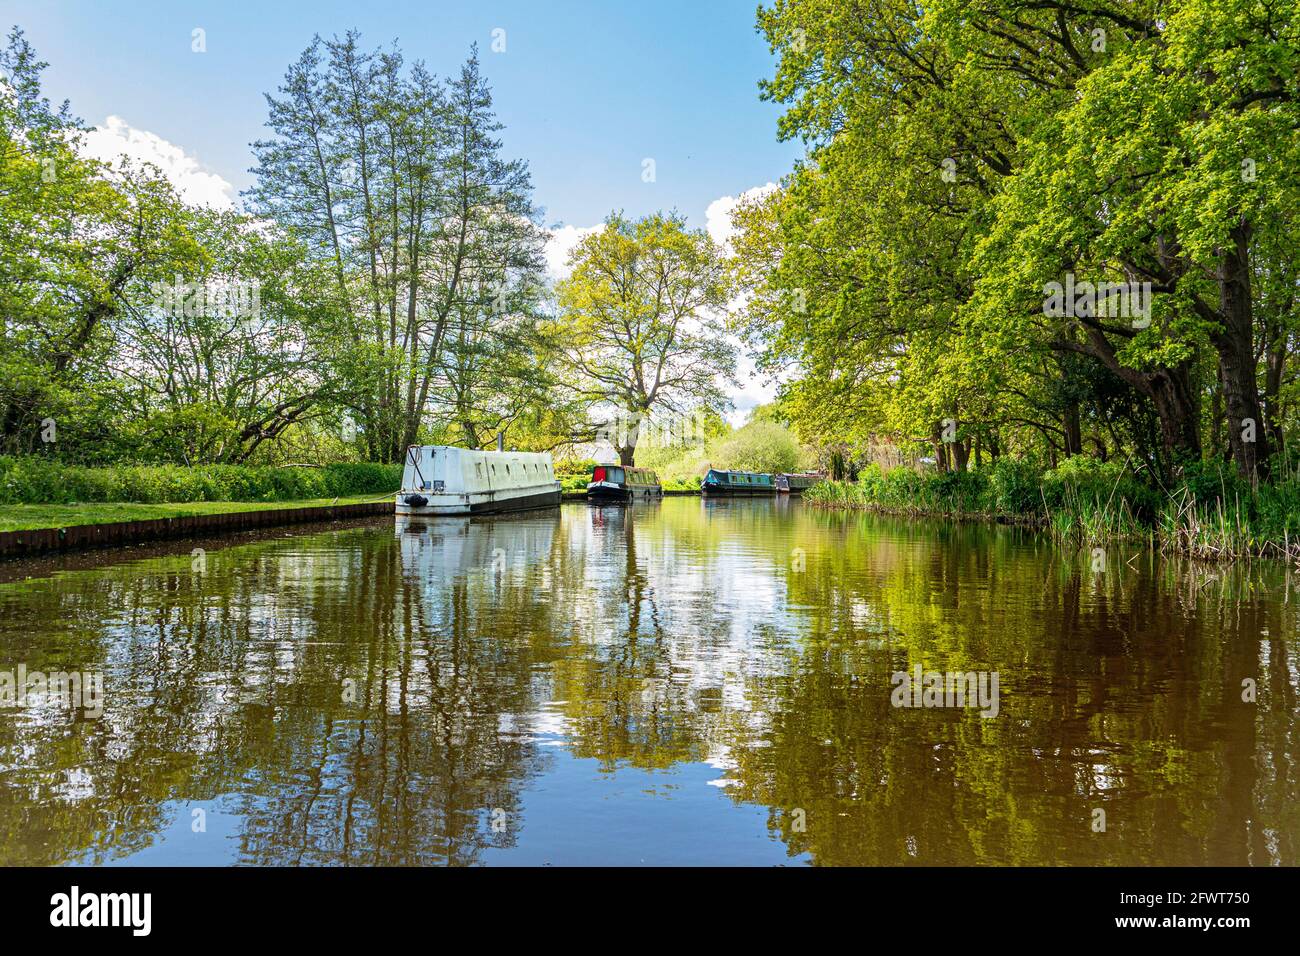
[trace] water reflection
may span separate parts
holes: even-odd
[[[1104,574],[1018,529],[901,521],[819,512],[794,501],[670,499],[629,508],[577,506],[503,519],[382,521],[211,549],[201,573],[182,544],[174,555],[0,583],[0,670],[102,670],[106,697],[101,720],[58,705],[0,710],[0,863],[396,864],[717,862],[850,864],[1049,863],[1296,864],[1300,814],[1296,775],[1297,616],[1288,569],[1264,562],[1232,569],[1187,566],[1138,551],[1111,554]],[[892,708],[890,674],[920,664],[927,670],[998,671],[1002,688],[999,717],[983,720],[975,710]],[[1257,700],[1243,701],[1243,681],[1255,681]],[[1105,810],[1106,832],[1094,832],[1095,810]]]

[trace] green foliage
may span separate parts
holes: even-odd
[[[1075,512],[1103,510],[1122,506],[1148,523],[1155,516],[1161,496],[1135,478],[1122,462],[1104,462],[1085,456],[1073,456],[1043,475],[1042,496],[1048,511],[1063,509]]]
[[[1037,513],[1042,507],[1041,487],[1043,471],[1031,460],[1004,457],[998,459],[990,470],[990,480],[994,509],[1003,514],[1027,515]]]
[[[1162,547],[1203,558],[1233,558],[1251,554],[1294,555],[1300,551],[1300,475],[1289,474],[1252,492],[1231,467],[1207,465],[1189,470],[1186,480],[1165,495],[1137,480],[1123,464],[1075,456],[1042,473],[1032,462],[1001,460],[989,468],[966,472],[919,472],[900,467],[884,473],[875,463],[863,468],[858,482],[824,481],[805,492],[804,500],[817,505],[900,513],[1010,519],[1044,525],[1058,541],[1074,546],[1088,546],[1118,539],[1155,539]]]
[[[571,275],[556,286],[559,314],[545,329],[546,340],[553,346],[571,392],[598,415],[621,418],[625,426],[608,429],[624,443],[619,452],[634,455],[641,422],[663,412],[682,414],[692,410],[720,410],[729,406],[721,383],[735,380],[735,349],[714,327],[713,314],[725,310],[732,286],[723,252],[704,229],[689,229],[684,218],[676,213],[655,214],[633,221],[615,212],[600,230],[584,238],[570,255]]]
[[[585,476],[589,479],[593,469],[598,463],[593,459],[563,458],[554,462],[554,472],[558,478],[573,476]]]
[[[186,206],[158,168],[86,160],[77,146],[85,128],[65,107],[56,110],[41,94],[42,63],[17,29],[0,52],[0,400],[0,454],[54,453],[68,462],[225,463],[324,462],[341,458],[399,461],[406,445],[430,438],[480,448],[507,431],[513,446],[553,447],[569,437],[586,410],[557,395],[548,345],[536,331],[544,299],[543,244],[526,163],[504,157],[489,87],[474,55],[444,80],[392,49],[365,51],[356,34],[317,40],[290,66],[281,89],[267,98],[269,138],[254,144],[256,182],[249,194],[249,215]],[[236,309],[213,305],[209,290],[240,289],[245,304]],[[40,435],[47,419],[57,423],[58,442],[46,445]]]
[[[990,511],[991,495],[989,477],[983,472],[950,473],[944,474],[917,472],[907,468],[897,468],[885,471],[873,462],[862,469],[857,482],[828,481],[819,483],[803,493],[806,501],[834,506],[862,508],[902,513],[949,515],[975,515]]]
[[[775,190],[737,207],[734,272],[748,295],[733,328],[756,350],[759,368],[796,370],[783,385],[782,405],[800,439],[829,447],[840,444],[858,461],[878,439],[961,472],[981,448],[1050,463],[1086,452],[1129,462],[1171,487],[1183,462],[1227,456],[1248,482],[1267,477],[1269,453],[1300,425],[1293,367],[1299,328],[1296,209],[1300,204],[1300,100],[1295,0],[1264,8],[1248,0],[1119,3],[1105,0],[1081,11],[1063,4],[1000,0],[973,9],[963,0],[862,6],[852,0],[773,0],[758,10],[758,26],[780,59],[762,94],[781,105],[780,136],[806,142],[808,153]],[[1118,299],[1050,309],[1048,291],[1064,283],[1076,291],[1111,282],[1150,287],[1140,315],[1105,310]],[[947,420],[955,423],[955,442],[937,437]]]
[[[400,486],[401,466],[363,463],[325,465],[319,468],[216,465],[189,467],[167,465],[94,468],[71,466],[46,458],[0,456],[0,504],[65,504],[81,502],[134,502],[149,503],[213,501],[278,501],[392,493]]]
[[[721,439],[709,449],[708,456],[713,467],[735,470],[765,473],[793,472],[798,468],[800,453],[798,442],[788,429],[774,421],[758,420],[747,424],[733,433]]]

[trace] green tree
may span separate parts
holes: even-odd
[[[406,446],[416,441],[437,393],[459,410],[484,404],[483,391],[500,387],[490,376],[466,377],[466,354],[477,353],[481,335],[497,335],[484,316],[522,313],[534,299],[542,268],[543,233],[537,225],[526,163],[504,159],[490,91],[474,51],[457,75],[439,82],[420,62],[407,71],[399,51],[364,52],[354,31],[341,38],[314,41],[288,71],[278,97],[267,96],[272,137],[254,144],[258,182],[250,194],[256,209],[304,239],[313,258],[331,269],[334,293],[348,321],[335,353],[367,454],[376,460],[399,460]]]
[[[680,215],[652,215],[634,222],[614,213],[600,231],[585,238],[571,254],[572,275],[557,285],[559,315],[548,331],[576,395],[606,419],[603,428],[617,446],[622,464],[634,464],[639,427],[657,411],[685,415],[697,408],[716,409],[727,407],[722,385],[735,379],[735,350],[721,333],[731,285],[723,253],[703,230],[689,230]]]
[[[114,347],[114,325],[140,290],[194,261],[199,249],[185,227],[182,204],[158,171],[149,167],[115,170],[81,157],[77,149],[83,127],[65,105],[55,110],[41,94],[40,76],[44,66],[17,28],[0,54],[0,317],[0,449],[26,452],[41,446],[42,421],[54,419],[59,449],[94,446],[118,418],[117,385],[105,371]]]

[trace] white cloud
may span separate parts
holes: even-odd
[[[134,128],[119,116],[108,116],[103,125],[85,134],[82,141],[82,152],[87,156],[116,165],[123,154],[135,162],[149,162],[158,167],[187,203],[225,210],[235,208],[235,191],[233,185],[218,174],[205,171],[199,161],[186,153],[184,149],[150,132]]]
[[[550,230],[550,237],[543,252],[548,272],[554,280],[566,279],[570,272],[567,261],[571,252],[583,238],[599,231],[603,228],[603,223],[587,227],[578,227],[566,225]]]
[[[716,243],[728,249],[730,240],[736,231],[731,220],[731,214],[741,202],[762,197],[778,189],[777,184],[769,182],[744,191],[738,196],[723,196],[710,203],[706,210],[706,230]]]
[[[737,377],[740,389],[731,393],[730,397],[735,407],[725,416],[733,427],[739,427],[746,423],[755,407],[769,403],[776,398],[776,385],[770,382],[767,376],[758,373],[752,360],[749,356],[742,353],[738,360]]]

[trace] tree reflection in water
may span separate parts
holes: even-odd
[[[511,518],[373,523],[212,548],[204,574],[192,570],[187,544],[164,556],[0,583],[0,669],[103,670],[106,714],[98,721],[56,706],[0,710],[0,863],[111,862],[164,851],[164,860],[266,864],[466,864],[513,859],[522,840],[563,862],[567,835],[538,788],[576,803],[592,797],[601,780],[642,772],[691,788],[706,770],[726,807],[763,809],[779,854],[822,864],[977,863],[1296,864],[1300,813],[1296,780],[1297,617],[1287,568],[1262,562],[1227,569],[1180,565],[1134,549],[1113,555],[1104,574],[1025,531],[824,513],[789,501],[673,499],[633,508],[573,506]],[[981,720],[976,710],[893,710],[889,674],[919,664],[928,670],[998,670],[1003,690],[999,717]],[[613,814],[625,843],[705,852],[725,864],[760,824],[672,833],[629,800]],[[194,833],[192,807],[226,821]],[[1241,701],[1244,679],[1258,682],[1258,702]],[[1092,832],[1094,809],[1106,810],[1107,832]]]

